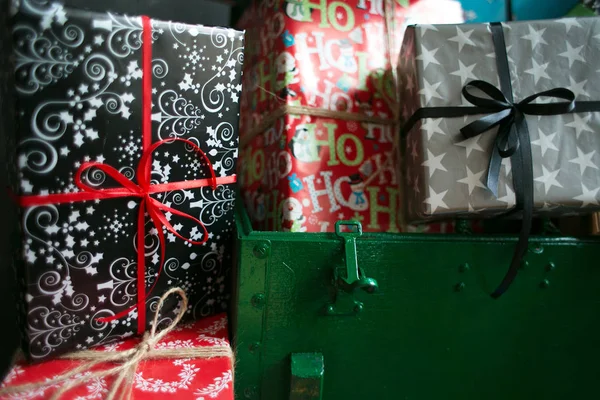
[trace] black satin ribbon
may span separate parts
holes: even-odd
[[[469,82],[463,87],[462,94],[475,107],[430,107],[418,109],[404,125],[400,135],[406,135],[421,118],[448,118],[480,114],[487,114],[462,128],[460,133],[467,139],[484,133],[497,126],[498,130],[489,163],[486,185],[497,198],[500,171],[503,158],[511,158],[513,181],[516,203],[515,208],[510,212],[522,212],[522,225],[517,244],[508,271],[500,284],[490,296],[497,299],[507,290],[514,280],[528,247],[533,217],[534,193],[534,182],[531,143],[525,115],[558,115],[566,113],[600,111],[600,101],[575,102],[575,93],[565,88],[556,88],[532,95],[517,103],[514,102],[508,59],[502,26],[499,22],[490,24],[500,82],[500,89],[487,82],[479,80]],[[547,103],[532,103],[541,97],[559,100]],[[475,89],[480,90],[485,96],[474,93]]]

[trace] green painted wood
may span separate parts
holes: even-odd
[[[290,374],[291,378],[290,393],[289,400],[322,400],[324,368],[324,359],[322,354],[318,353],[292,353],[290,363]]]
[[[523,268],[509,291],[497,301],[488,296],[505,272],[516,241],[514,237],[400,234],[365,234],[356,240],[358,265],[366,275],[377,280],[380,290],[371,294],[359,290],[352,295],[365,306],[359,313],[342,316],[326,315],[327,305],[335,301],[334,270],[343,260],[345,242],[334,234],[252,232],[242,212],[238,221],[239,236],[238,293],[234,338],[237,352],[236,373],[236,399],[279,400],[289,397],[291,353],[316,352],[323,354],[327,366],[324,377],[323,398],[327,400],[368,399],[536,399],[597,398],[600,378],[600,268],[598,261],[600,242],[590,239],[534,237]],[[255,247],[269,242],[269,253],[265,259]],[[256,294],[265,295],[260,309],[251,301]]]

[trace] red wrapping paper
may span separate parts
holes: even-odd
[[[141,361],[135,376],[131,398],[137,400],[156,400],[175,395],[178,400],[192,399],[197,400],[233,400],[232,366],[230,358],[221,357],[209,359],[158,359]],[[157,348],[180,348],[229,344],[228,339],[227,316],[223,314],[192,323],[179,325],[157,344]],[[5,378],[2,387],[42,381],[54,378],[80,365],[81,361],[57,359],[30,365],[23,362],[16,363]],[[113,377],[92,379],[68,392],[62,399],[67,400],[81,400],[104,399],[109,390]],[[51,396],[58,386],[48,386],[43,388],[30,390],[26,392],[0,397],[0,399],[17,399],[22,400],[45,399]],[[131,339],[123,342],[97,347],[96,351],[111,350],[125,350],[135,347],[140,339]],[[105,369],[111,365],[106,365],[91,369]]]
[[[384,8],[384,1],[269,0],[253,3],[241,18],[239,28],[246,29],[244,91],[241,98],[240,131],[242,147],[240,176],[246,205],[255,229],[302,232],[333,231],[336,220],[359,220],[365,231],[399,232],[402,228],[400,218],[401,197],[392,155],[396,96],[392,74],[406,24],[418,22],[460,22],[462,15],[458,3],[443,0],[432,13],[431,1],[394,1]],[[353,121],[304,115],[286,115],[271,123],[262,133],[252,131],[282,105],[305,106],[377,118],[385,123]],[[386,24],[385,8],[394,15]],[[447,231],[438,225],[432,227],[434,231]],[[391,35],[389,41],[386,33],[389,26]]]

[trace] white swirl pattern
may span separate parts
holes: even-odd
[[[202,209],[198,218],[205,226],[210,226],[219,220],[220,218],[233,209],[235,202],[235,193],[233,188],[229,186],[220,185],[214,190],[202,190],[200,193],[202,200]]]
[[[22,127],[19,135],[17,164],[23,194],[44,195],[79,191],[74,178],[78,168],[85,162],[104,162],[114,167],[128,179],[134,180],[142,146],[138,139],[141,102],[141,18],[77,12],[45,0],[22,0],[17,12],[28,16],[25,22],[18,20],[13,28],[18,96],[29,124]],[[32,357],[38,359],[70,350],[108,343],[133,335],[137,330],[137,309],[124,317],[107,322],[98,318],[112,317],[136,303],[138,294],[137,273],[137,230],[134,218],[140,199],[124,198],[120,204],[115,199],[43,205],[24,208],[22,216],[23,249],[22,257],[28,280],[25,301],[27,339]],[[153,95],[153,140],[180,137],[190,140],[205,150],[219,176],[233,174],[237,152],[237,101],[243,53],[241,34],[232,31],[152,21],[152,38],[180,46],[171,52],[159,45],[152,61]],[[192,304],[188,312],[202,317],[224,309],[227,292],[223,289],[226,270],[223,243],[231,237],[231,217],[235,191],[231,185],[220,185],[214,192],[210,187],[166,192],[153,195],[163,203],[199,217],[210,232],[206,246],[192,247],[165,230],[166,249],[161,248],[156,228],[150,219],[146,219],[143,244],[146,257],[145,286],[147,291],[156,284],[146,301],[148,312],[155,312],[158,300],[165,287],[179,285],[187,291]],[[172,150],[168,145],[153,156],[152,185],[194,178],[183,178],[185,167],[182,163],[194,150],[187,146]],[[195,88],[186,90],[176,85],[189,70],[174,57],[195,43],[204,48],[202,63],[216,66],[214,70],[198,68],[190,78]],[[114,187],[114,180],[101,170],[92,168],[82,174],[82,181],[96,189]],[[173,299],[161,312],[160,323],[169,323],[180,305]],[[173,220],[173,225],[187,237],[190,227]],[[161,249],[168,253],[160,275],[157,279]]]

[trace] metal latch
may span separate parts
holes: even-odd
[[[359,313],[364,307],[363,303],[355,298],[355,292],[360,289],[367,293],[372,294],[378,289],[378,284],[375,279],[367,277],[362,269],[358,265],[357,258],[356,239],[362,235],[362,225],[357,221],[337,221],[335,227],[336,235],[344,240],[345,265],[335,265],[333,273],[333,283],[335,290],[334,301],[326,306],[326,315],[353,315]]]

